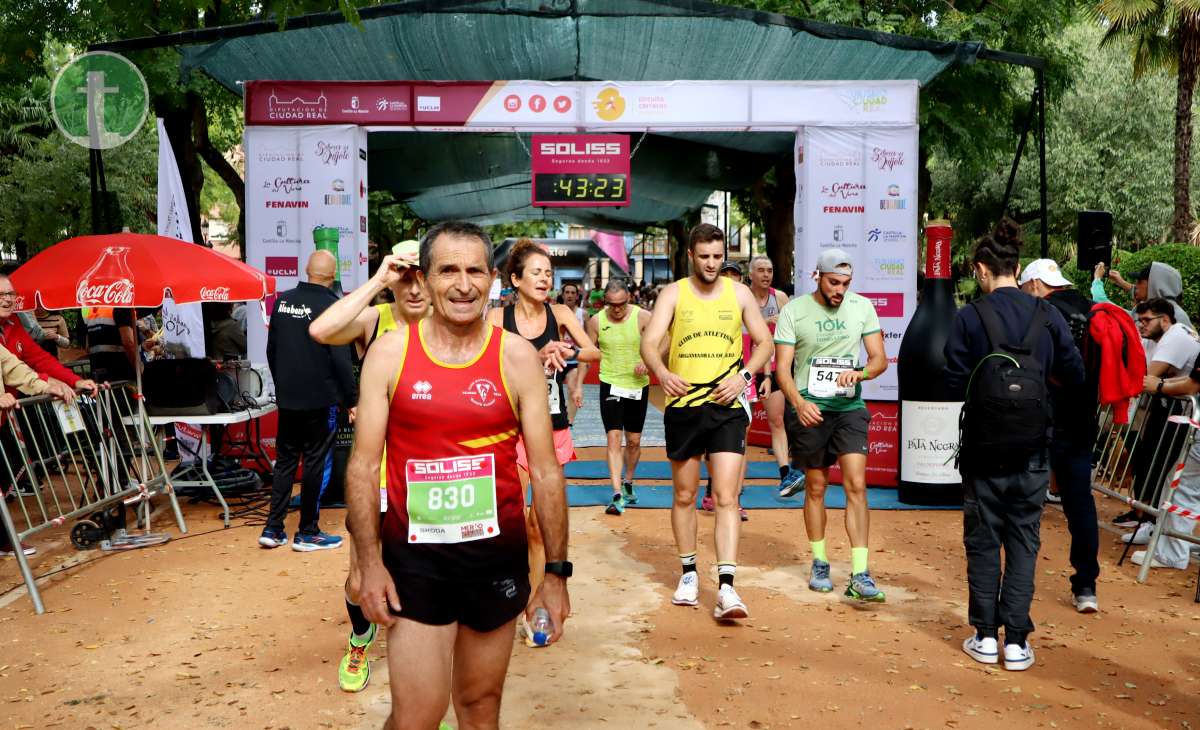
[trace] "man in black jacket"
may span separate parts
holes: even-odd
[[[1078,388],[1060,388],[1053,391],[1054,428],[1050,451],[1051,468],[1071,537],[1070,559],[1074,572],[1070,580],[1075,608],[1081,613],[1097,612],[1096,583],[1099,573],[1099,534],[1095,501],[1091,487],[1091,454],[1098,430],[1097,414],[1100,350],[1088,332],[1088,315],[1094,303],[1074,288],[1052,259],[1039,259],[1029,264],[1021,273],[1019,280],[1021,290],[1047,301],[1058,309],[1071,329],[1072,337],[1083,361],[1087,380]]]
[[[274,383],[279,416],[271,508],[259,544],[266,548],[280,547],[288,542],[284,524],[299,461],[303,459],[300,520],[292,545],[294,551],[311,551],[338,548],[343,538],[321,532],[318,526],[319,497],[329,477],[331,448],[336,430],[338,405],[351,409],[358,400],[349,347],[320,345],[309,336],[309,325],[337,299],[331,289],[336,277],[337,261],[328,251],[317,250],[308,260],[305,271],[308,281],[278,296],[271,315],[267,346],[267,358]]]
[[[1035,658],[1027,638],[1034,628],[1030,615],[1040,543],[1040,518],[1049,481],[1049,412],[1027,412],[1027,405],[1038,403],[1036,398],[1020,403],[1028,423],[994,425],[986,421],[1016,412],[997,407],[995,400],[1035,395],[1052,386],[1075,388],[1084,381],[1083,365],[1060,311],[1019,290],[1016,278],[1019,269],[1020,239],[1015,223],[1004,221],[994,234],[982,238],[971,261],[975,277],[986,297],[958,311],[945,347],[947,385],[966,400],[959,455],[964,492],[963,521],[969,595],[968,618],[976,633],[965,640],[962,649],[979,663],[1004,665],[1010,672],[1032,668]],[[1014,372],[1026,367],[1040,371],[1040,383]],[[991,439],[1013,443],[1003,450],[989,447]],[[998,628],[1004,627],[1004,651],[998,647]],[[1019,366],[1005,370],[992,364],[1007,361]],[[1008,346],[1003,358],[988,358]],[[1016,407],[1017,400],[1004,402]]]

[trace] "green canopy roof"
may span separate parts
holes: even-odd
[[[235,93],[247,80],[605,80],[628,81],[683,80],[917,80],[924,85],[953,64],[972,62],[982,49],[979,43],[944,43],[842,27],[689,0],[412,0],[361,10],[361,26],[344,23],[337,12],[292,18],[283,31],[271,32],[260,23],[179,35],[177,42],[216,41],[183,47],[183,71],[201,70]],[[546,217],[628,230],[679,217],[699,207],[714,189],[739,189],[755,181],[792,148],[791,133],[683,133],[647,135],[633,160],[633,205],[620,209],[534,209],[530,207],[528,146],[514,135],[374,132],[370,139],[370,184],[373,189],[390,189],[426,220],[462,218],[494,222]],[[135,39],[122,47],[138,47]]]

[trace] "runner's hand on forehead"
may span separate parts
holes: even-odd
[[[415,260],[411,257],[403,257],[392,254],[388,254],[383,257],[374,277],[379,283],[385,286],[389,286],[399,282],[402,278],[402,274],[407,267],[415,265]]]
[[[740,373],[734,373],[723,380],[712,392],[712,399],[716,402],[723,405],[732,402],[745,391],[746,381]]]

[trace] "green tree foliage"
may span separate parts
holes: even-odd
[[[1057,97],[1052,97],[1047,120],[1047,166],[1051,256],[1060,260],[1074,259],[1077,210],[1110,210],[1114,216],[1114,234],[1121,247],[1132,249],[1162,241],[1169,231],[1172,217],[1172,110],[1174,102],[1174,82],[1164,73],[1148,73],[1136,79],[1128,66],[1129,49],[1124,43],[1100,44],[1105,32],[1096,22],[1082,20],[1067,28],[1060,38],[1069,55],[1080,58],[1086,71],[1077,83]],[[930,206],[931,215],[950,215],[963,242],[995,223],[1004,192],[1010,161],[1000,159],[981,177],[950,155],[939,153],[929,162],[935,184]],[[1027,214],[1038,209],[1038,169],[1032,136],[1018,174],[1010,210]],[[958,250],[960,257],[970,247],[963,245]],[[1033,244],[1033,224],[1028,240]]]
[[[1171,232],[1173,240],[1189,241],[1193,220],[1190,195],[1191,183],[1191,153],[1193,134],[1193,95],[1200,68],[1200,3],[1195,0],[1099,0],[1093,5],[1094,13],[1109,24],[1105,42],[1121,39],[1131,40],[1133,71],[1138,76],[1153,70],[1170,70],[1176,75],[1173,184],[1173,213]]]

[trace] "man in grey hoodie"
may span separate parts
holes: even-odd
[[[1116,269],[1109,272],[1109,279],[1119,287],[1132,294],[1134,305],[1155,298],[1161,298],[1169,300],[1173,303],[1175,311],[1175,322],[1184,324],[1190,328],[1193,326],[1190,318],[1178,301],[1182,295],[1182,278],[1180,272],[1170,265],[1154,261],[1150,266],[1138,271],[1131,277],[1135,283],[1129,284]],[[1092,293],[1094,301],[1109,301],[1104,293],[1102,281],[1098,278],[1093,281]]]

